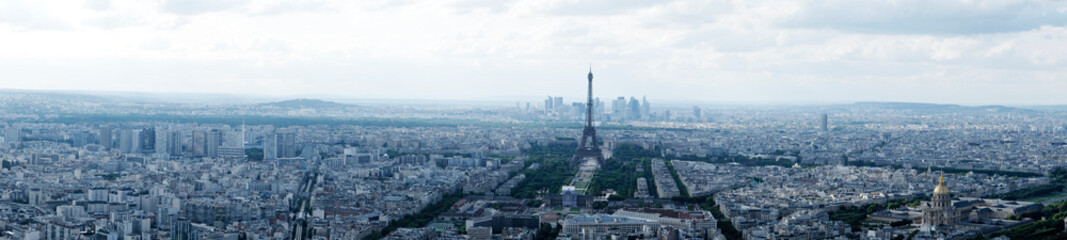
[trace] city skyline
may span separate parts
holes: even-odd
[[[206,93],[273,96],[340,96],[358,99],[506,100],[510,97],[537,97],[547,95],[580,98],[583,94],[565,87],[579,82],[589,62],[601,78],[598,96],[647,96],[654,99],[716,103],[837,103],[863,101],[915,102],[974,105],[1038,105],[1065,104],[1057,91],[1066,88],[1067,49],[1060,44],[1067,36],[1067,3],[1043,1],[961,2],[894,1],[869,3],[788,1],[763,3],[674,1],[662,2],[563,1],[354,3],[325,1],[270,2],[262,1],[171,1],[151,2],[91,0],[81,4],[19,1],[4,3],[0,27],[0,65],[7,72],[0,89],[18,89],[168,93]]]
[[[345,240],[575,240],[579,239],[706,240],[841,239],[872,240],[1067,239],[1067,44],[1067,2],[1046,0],[960,0],[928,1],[770,0],[766,1],[498,0],[380,1],[306,0],[0,0],[0,179],[0,240]]]

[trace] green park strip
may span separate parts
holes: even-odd
[[[991,175],[995,175],[1017,177],[1039,177],[1044,175],[1037,173],[996,170],[980,169],[964,169],[954,168],[932,167],[922,167],[916,166],[911,168],[921,172],[929,171],[940,171],[949,174],[966,174],[971,172],[975,173]],[[851,166],[872,167],[891,167],[895,169],[903,168],[899,165],[879,163],[868,161],[850,161],[846,164]]]
[[[725,154],[721,155],[716,155],[701,157],[688,155],[684,156],[678,156],[670,158],[671,159],[700,162],[721,164],[736,163],[745,166],[773,166],[792,167],[796,162],[786,159],[776,159],[744,156],[740,155],[732,155]]]
[[[681,180],[676,170],[671,162],[672,161],[665,161],[665,164],[669,171],[676,185],[678,186],[679,190],[681,196],[686,197],[690,197],[689,193],[685,185],[684,184]]]
[[[1063,198],[1067,198],[1067,192],[1060,192],[1050,195],[1040,196],[1027,198],[1022,200],[1022,201],[1033,202],[1043,202],[1045,201],[1058,199],[1063,200]]]
[[[974,239],[983,239],[987,237],[991,238],[1001,236],[1006,236],[1012,239],[1043,240],[1060,239],[1067,239],[1067,233],[1064,232],[1064,221],[1067,216],[1067,200],[1061,200],[1047,205],[1039,211],[1021,216],[1017,216],[1017,218],[1030,218],[1036,221],[1029,223],[1006,230],[984,236],[980,236]],[[1051,171],[1049,176],[1050,180],[1049,184],[1042,185],[1035,187],[1019,190],[996,196],[1001,196],[1013,198],[1025,199],[1046,200],[1064,196],[1066,194],[1061,192],[1067,185],[1067,169],[1058,168]]]
[[[512,197],[531,199],[536,197],[539,191],[550,193],[558,193],[563,185],[567,185],[578,169],[572,166],[569,161],[577,145],[575,144],[552,144],[545,146],[541,146],[534,144],[531,149],[524,151],[528,158],[526,168],[520,172],[527,177],[517,185],[512,191]],[[529,168],[534,164],[538,164],[537,168],[533,169]]]
[[[860,231],[863,226],[863,222],[872,214],[880,211],[910,206],[917,206],[920,201],[930,200],[928,197],[916,197],[918,198],[898,199],[892,200],[885,203],[868,204],[860,206],[850,206],[844,207],[836,211],[829,212],[829,216],[831,220],[844,222],[850,225],[853,231]],[[906,223],[893,223],[896,224],[910,224],[910,222]]]
[[[637,145],[627,144],[620,144],[615,147],[612,157],[606,160],[597,172],[590,185],[588,193],[597,195],[605,190],[612,189],[618,194],[612,197],[617,200],[619,200],[632,197],[637,188],[636,183],[638,179],[644,177],[650,188],[650,194],[654,194],[654,185],[652,175],[650,168],[651,158],[657,156],[654,151],[646,150]],[[637,170],[642,167],[642,171]]]
[[[1037,212],[1021,216],[1028,218],[1035,219],[1035,221],[1010,229],[985,236],[977,237],[973,239],[985,239],[985,237],[991,238],[1001,236],[1006,236],[1012,239],[1041,240],[1067,239],[1067,233],[1064,232],[1064,219],[1067,218],[1067,201],[1061,201],[1046,206]]]

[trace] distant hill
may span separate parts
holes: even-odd
[[[852,106],[871,108],[878,108],[896,110],[905,110],[923,112],[1009,112],[1030,113],[1037,112],[1037,110],[996,105],[972,106],[966,106],[951,104],[912,103],[904,102],[857,102]]]
[[[284,108],[342,108],[355,106],[353,105],[345,104],[334,102],[315,99],[294,99],[282,101],[258,104],[264,106],[272,106]]]

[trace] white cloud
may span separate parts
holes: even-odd
[[[283,94],[320,94],[383,98],[437,98],[466,99],[553,95],[582,96],[585,64],[594,63],[598,96],[647,95],[651,99],[684,99],[733,102],[852,101],[868,100],[923,101],[983,104],[1064,103],[1056,89],[1062,89],[1067,71],[1067,24],[1057,2],[1021,1],[905,1],[883,2],[849,1],[625,1],[515,0],[393,1],[261,0],[87,1],[84,6],[68,6],[59,1],[45,0],[38,2],[0,2],[0,69],[9,76],[0,80],[0,88],[11,88]]]
[[[14,30],[23,31],[46,30],[67,30],[71,28],[70,24],[55,16],[44,7],[38,6],[19,0],[8,1],[0,2],[0,25],[5,24]]]
[[[205,13],[231,10],[238,9],[246,6],[248,1],[242,0],[163,0],[160,5],[160,9],[164,12],[185,15],[193,15]]]
[[[1030,1],[1002,0],[982,1],[960,0],[929,1],[923,0],[867,1],[835,0],[805,0],[800,11],[781,19],[779,24],[790,27],[825,28],[870,33],[901,34],[976,34],[1023,31],[1047,25],[1060,26],[1067,24],[1067,12],[1056,10],[1067,7],[1067,3],[1060,1]]]
[[[110,0],[86,0],[84,5],[86,8],[98,11],[105,11],[109,9],[111,5],[110,4]]]

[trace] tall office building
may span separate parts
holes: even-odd
[[[165,144],[165,152],[170,155],[175,156],[182,155],[182,136],[180,132],[176,131],[169,131],[166,133]]]
[[[99,132],[97,136],[98,138],[98,144],[103,146],[106,149],[110,149],[112,146],[112,128],[109,126],[103,126],[99,128]]]
[[[700,106],[694,106],[693,109],[693,113],[694,117],[698,120],[702,118],[702,113],[700,108],[698,107]]]
[[[643,95],[641,109],[641,114],[644,119],[648,119],[651,115],[650,113],[651,111],[650,104],[647,100],[647,97],[644,97]]]
[[[128,149],[129,149],[132,144],[132,130],[127,128],[121,128],[117,131],[118,135],[117,146],[119,151],[125,153],[129,153]]]
[[[268,134],[265,139],[264,144],[264,160],[271,160],[281,158],[296,157],[295,133],[275,133],[273,134]]]
[[[612,115],[620,120],[624,119],[624,116],[627,111],[626,108],[627,106],[625,97],[618,97],[618,98],[612,101]]]
[[[207,132],[200,130],[195,130],[192,135],[192,139],[190,147],[191,149],[191,155],[195,157],[201,157],[206,155],[207,136]]]
[[[140,144],[141,140],[139,136],[139,130],[137,130],[126,128],[124,128],[119,131],[119,150],[124,153],[135,153],[140,152]]]
[[[154,126],[153,127],[145,128],[141,130],[140,135],[140,145],[142,149],[147,152],[155,152],[156,148],[156,135]]]
[[[263,152],[264,160],[274,160],[278,158],[278,148],[277,150],[278,143],[277,134],[271,133],[264,136],[263,147]]]
[[[820,130],[825,132],[828,131],[828,114],[824,113],[823,112],[820,116]]]
[[[632,97],[631,96],[629,103],[629,105],[627,109],[629,112],[629,119],[634,120],[639,120],[642,118],[641,111],[641,107],[640,103],[636,98]]]
[[[173,225],[170,230],[171,230],[170,237],[174,240],[190,240],[194,239],[192,235],[192,228],[191,221],[184,217],[178,217],[178,219],[173,222]]]
[[[214,158],[219,156],[219,148],[221,145],[221,141],[222,133],[217,129],[212,129],[209,133],[208,131],[205,141],[205,156]]]
[[[574,115],[579,116],[583,115],[587,110],[587,105],[583,103],[577,102],[573,102],[571,105],[571,109],[570,109],[573,113]]]
[[[278,133],[278,148],[277,146],[278,151],[277,156],[282,157],[296,157],[295,133]]]
[[[561,97],[556,97],[548,96],[548,97],[545,101],[545,110],[548,111],[556,111],[561,108],[565,107],[563,104],[563,98]]]

